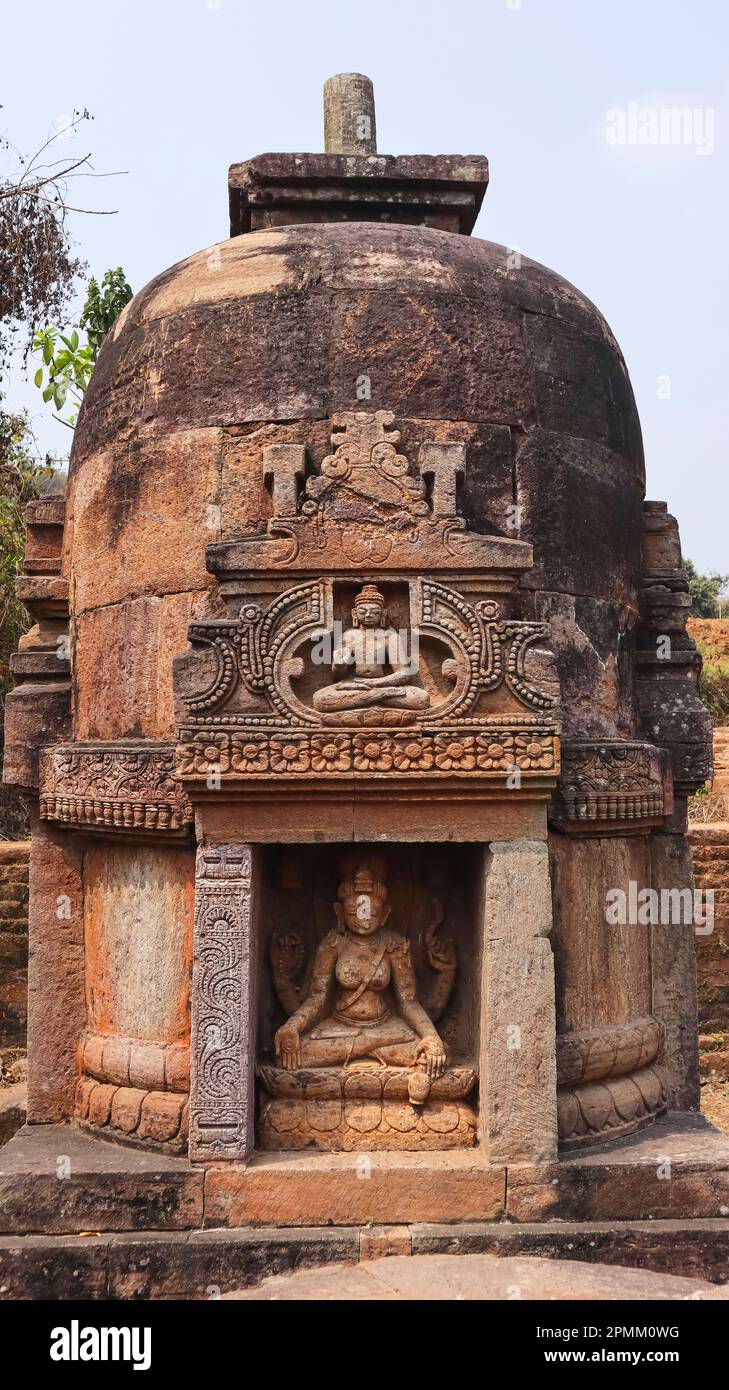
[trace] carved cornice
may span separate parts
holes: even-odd
[[[562,743],[562,767],[551,815],[552,822],[566,829],[590,828],[600,833],[612,826],[638,822],[655,822],[670,814],[673,808],[672,785],[667,753],[651,744],[642,742],[591,740],[569,740]]]
[[[175,777],[175,746],[171,743],[122,742],[61,744],[45,751],[42,755],[39,806],[41,818],[77,826],[128,832],[181,832],[192,822],[193,814],[190,803]]]

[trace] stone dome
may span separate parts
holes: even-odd
[[[425,226],[344,222],[276,227],[246,233],[192,256],[156,277],[127,306],[102,349],[77,427],[70,472],[67,553],[72,549],[72,606],[76,644],[75,737],[170,736],[174,726],[169,673],[172,655],[184,648],[188,620],[210,611],[210,579],[205,566],[205,543],[262,530],[272,509],[260,466],[264,443],[304,442],[313,467],[329,452],[330,417],[339,410],[393,410],[411,462],[424,436],[467,444],[467,474],[460,506],[471,528],[519,534],[534,545],[534,568],[526,582],[539,615],[553,618],[574,664],[575,728],[588,733],[631,732],[632,713],[621,707],[615,668],[621,635],[632,620],[639,577],[643,464],[639,421],[623,357],[605,321],[592,304],[563,278],[502,246]],[[93,676],[101,661],[112,678],[101,692]]]

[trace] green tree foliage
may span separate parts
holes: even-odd
[[[116,320],[119,314],[132,297],[133,293],[121,266],[107,270],[103,277],[101,287],[93,276],[89,282],[86,301],[80,319],[80,328],[86,332],[87,340],[95,362],[105,336]]]
[[[47,326],[36,333],[33,340],[33,351],[42,359],[34,377],[34,384],[41,390],[44,402],[53,404],[57,418],[73,429],[76,421],[78,408],[89,383],[104,338],[133,293],[121,266],[106,271],[100,286],[93,276],[89,282],[87,295],[78,326],[64,331],[54,326]],[[69,404],[72,412],[64,419],[61,413]],[[85,334],[86,341],[82,342],[79,330]]]
[[[69,213],[109,215],[105,212],[79,206],[73,194],[76,180],[99,175],[94,172],[90,154],[57,159],[58,141],[65,141],[94,118],[85,110],[74,110],[67,122],[51,131],[33,155],[21,154],[4,131],[0,133],[0,372],[5,371],[20,333],[28,348],[42,324],[61,317],[84,265],[73,254],[68,222]]]
[[[683,562],[689,583],[689,592],[692,602],[690,615],[694,617],[713,618],[717,616],[716,602],[729,580],[729,576],[715,573],[708,575],[700,575],[691,561],[687,559]]]

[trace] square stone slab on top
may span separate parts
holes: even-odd
[[[472,231],[488,185],[488,160],[481,156],[434,156],[420,155],[268,153],[229,167],[230,237],[275,226],[334,221],[386,221],[434,227],[438,229],[468,235]]]

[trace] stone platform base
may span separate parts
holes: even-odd
[[[359,1258],[361,1240],[372,1242],[371,1226],[385,1226],[396,1247],[441,1253],[503,1249],[587,1258],[718,1279],[729,1279],[729,1141],[698,1115],[670,1115],[647,1131],[594,1151],[547,1164],[488,1165],[477,1149],[447,1153],[259,1154],[249,1164],[194,1167],[181,1157],[155,1154],[94,1138],[69,1126],[27,1126],[0,1151],[0,1286],[19,1288],[35,1268],[79,1269],[78,1280],[100,1280],[99,1288],[116,1288],[112,1278],[157,1279],[172,1297],[187,1279],[200,1297],[225,1255],[226,1288],[235,1289],[255,1278],[300,1263]]]
[[[83,1236],[0,1236],[0,1300],[74,1299],[214,1299],[246,1288],[255,1289],[269,1277],[307,1269],[320,1271],[325,1282],[329,1266],[336,1268],[337,1288],[326,1297],[351,1298],[342,1283],[342,1264],[355,1271],[396,1252],[419,1257],[477,1256],[482,1253],[511,1260],[525,1255],[555,1261],[617,1267],[717,1284],[729,1281],[729,1224],[724,1220],[607,1223],[475,1223],[367,1228],[235,1228],[222,1230],[125,1232]],[[551,1287],[541,1296],[553,1298],[562,1279],[557,1270]],[[646,1283],[646,1297],[666,1296]],[[514,1284],[505,1266],[503,1284]],[[623,1288],[620,1297],[635,1297]],[[570,1280],[574,1298],[577,1279]]]

